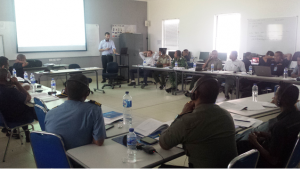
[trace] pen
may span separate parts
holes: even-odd
[[[235,119],[233,120],[237,121],[246,122],[251,122],[249,121],[243,120]]]

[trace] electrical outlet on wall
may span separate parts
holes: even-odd
[[[53,61],[53,59],[49,59],[49,61]]]
[[[56,59],[56,61],[61,61],[61,59]]]

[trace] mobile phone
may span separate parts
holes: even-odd
[[[36,90],[35,92],[41,93],[43,90]]]
[[[143,142],[151,145],[156,143],[159,141],[150,137],[146,137],[148,136],[144,137],[141,139],[139,140]]]
[[[115,126],[111,124],[109,125],[105,125],[105,129],[108,130],[114,127]]]

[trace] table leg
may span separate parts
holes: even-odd
[[[104,90],[100,90],[99,88],[98,79],[98,74],[97,70],[95,70],[96,76],[96,80],[97,88],[94,88],[95,93],[97,91],[102,91],[104,93],[106,92]]]
[[[66,82],[68,80],[67,77],[67,72],[66,75]]]
[[[140,79],[139,81],[140,76],[139,78],[139,72],[140,68],[138,66],[137,68],[137,75],[138,81],[138,85],[140,85]],[[129,80],[129,75],[128,78]]]
[[[240,85],[239,81],[240,83],[240,78],[238,77],[236,77],[236,99],[239,99],[239,83]]]
[[[181,83],[182,81],[182,93],[184,90],[184,73],[182,71],[182,78],[181,76],[182,80]]]

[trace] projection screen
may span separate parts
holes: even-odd
[[[87,51],[85,27],[84,10],[84,0],[14,0],[16,24],[17,38],[17,52],[44,52],[67,51]]]

